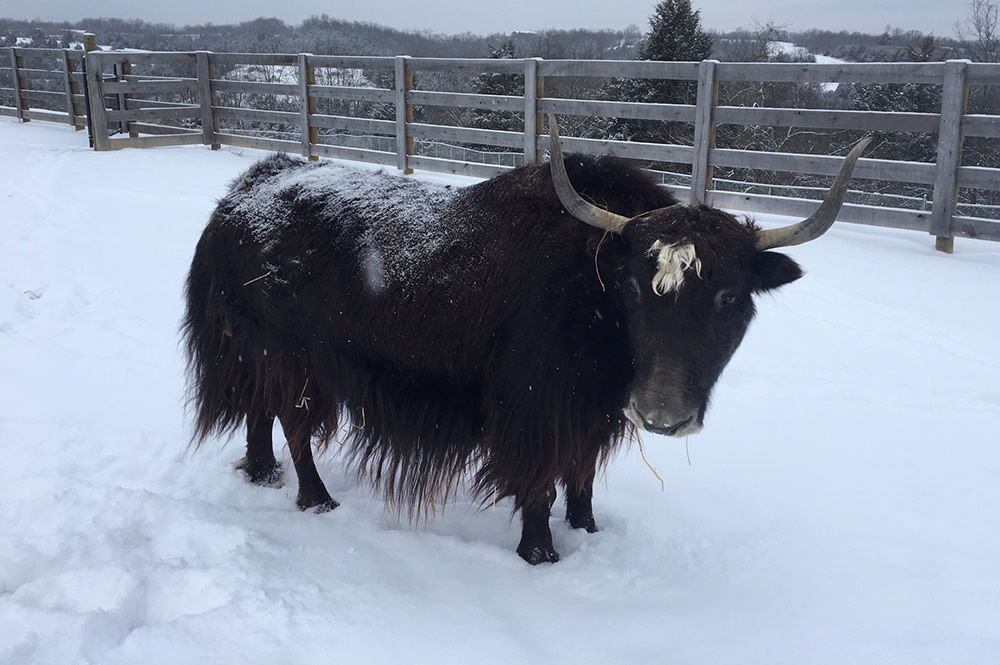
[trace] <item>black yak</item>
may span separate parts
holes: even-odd
[[[803,274],[792,259],[767,249],[806,241],[823,233],[837,216],[860,145],[849,155],[824,203],[813,217],[790,227],[764,231],[719,209],[682,205],[641,171],[616,159],[561,155],[553,118],[552,162],[525,166],[470,187],[452,189],[391,175],[276,155],[254,164],[220,200],[198,244],[187,281],[184,330],[196,420],[195,441],[247,426],[246,456],[238,465],[253,483],[271,484],[281,477],[270,439],[275,416],[284,430],[299,482],[297,506],[322,510],[337,507],[315,469],[311,447],[341,444],[349,462],[396,505],[413,511],[447,499],[465,477],[484,503],[511,496],[524,524],[517,552],[531,564],[558,560],[548,525],[557,483],[566,489],[566,518],[572,527],[596,531],[591,502],[594,472],[635,427],[677,437],[700,430],[712,387],[740,342],[754,313],[752,296],[793,281]]]

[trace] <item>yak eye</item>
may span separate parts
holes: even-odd
[[[718,305],[723,306],[733,305],[738,299],[738,292],[734,289],[721,289],[716,295],[715,299]]]

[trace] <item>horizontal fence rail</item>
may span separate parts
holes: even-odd
[[[714,177],[719,168],[824,177],[835,174],[842,157],[716,146],[717,129],[729,126],[831,131],[905,133],[936,136],[937,152],[934,161],[861,158],[854,173],[857,179],[925,188],[930,197],[853,191],[839,218],[843,221],[931,233],[939,249],[951,252],[953,237],[1000,240],[1000,219],[958,213],[994,214],[1000,209],[991,198],[980,205],[959,199],[960,190],[1000,192],[1000,168],[962,165],[964,139],[1000,139],[1000,115],[968,112],[969,86],[1000,85],[1000,65],[954,61],[931,63],[755,63],[429,58],[241,53],[99,51],[90,35],[85,50],[0,48],[0,115],[66,122],[77,128],[89,127],[95,150],[201,144],[217,148],[223,145],[301,154],[308,159],[328,157],[395,166],[406,174],[418,168],[481,177],[498,175],[519,164],[540,162],[549,144],[542,118],[550,112],[566,118],[568,134],[575,118],[685,124],[691,133],[686,141],[655,143],[571,136],[563,137],[565,151],[624,158],[691,169],[664,184],[693,202],[749,212],[807,216],[816,209],[820,186],[746,182]],[[900,112],[719,104],[720,85],[742,84],[914,84],[940,87],[940,105],[936,112]],[[578,98],[564,92],[575,80],[626,78],[690,85],[693,104],[653,103]],[[476,92],[426,89],[414,83],[433,77],[505,77],[518,80],[522,94],[482,94]],[[505,129],[462,126],[477,114],[505,118]]]

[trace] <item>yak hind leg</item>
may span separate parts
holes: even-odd
[[[274,415],[260,416],[251,415],[247,416],[247,435],[246,456],[235,465],[236,469],[244,472],[250,482],[258,485],[277,488],[283,486],[283,477],[281,465],[276,460],[273,452],[272,431]]]
[[[550,511],[556,495],[555,487],[553,486],[538,499],[531,503],[524,505],[521,510],[522,522],[522,533],[521,540],[517,548],[517,553],[530,564],[535,565],[542,563],[554,563],[559,561],[559,555],[554,548],[549,523]]]
[[[334,509],[340,505],[329,494],[315,466],[312,454],[312,428],[306,419],[294,418],[279,418],[287,440],[299,484],[296,505],[302,510],[313,509],[317,512],[326,512]]]

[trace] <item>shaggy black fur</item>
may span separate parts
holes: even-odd
[[[192,391],[197,413],[195,439],[232,432],[247,422],[247,458],[240,464],[253,482],[274,482],[278,467],[271,450],[270,427],[276,416],[284,428],[299,477],[299,507],[335,508],[312,463],[310,441],[326,447],[336,438],[361,474],[385,491],[388,501],[416,512],[448,497],[461,477],[469,476],[484,503],[511,495],[525,522],[519,553],[531,563],[556,560],[547,521],[557,482],[567,487],[568,519],[574,527],[596,530],[590,503],[595,470],[632,427],[622,414],[635,373],[636,352],[625,295],[631,279],[629,238],[607,235],[568,216],[555,196],[548,165],[526,166],[458,192],[398,177],[309,162],[278,155],[254,165],[219,203],[197,247],[187,284],[187,310],[184,324]],[[601,207],[629,217],[676,203],[670,193],[619,160],[570,155],[565,163],[578,192]],[[735,244],[740,264],[751,260],[754,229],[721,212],[677,207],[674,215],[687,235],[721,224],[722,235],[704,240],[706,257],[721,243]]]

